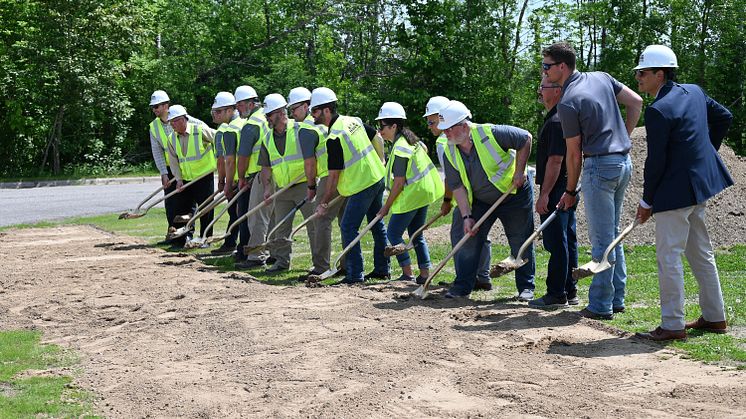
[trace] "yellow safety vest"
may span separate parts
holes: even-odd
[[[515,170],[515,163],[516,151],[512,149],[505,151],[500,147],[491,131],[491,124],[471,124],[471,138],[481,164],[491,183],[501,192],[507,191],[511,185]],[[448,144],[445,154],[451,165],[459,171],[462,184],[467,188],[469,203],[473,202],[471,185],[460,153],[456,145]],[[515,189],[512,194],[518,193]]]
[[[394,155],[389,160],[387,166],[386,186],[390,191],[393,184],[393,165],[396,156],[408,159],[404,188],[391,206],[391,210],[393,214],[405,213],[434,203],[444,195],[444,185],[435,167],[421,143],[411,146],[404,137],[400,136],[395,142],[392,150]]]
[[[265,144],[268,154],[272,171],[272,175],[277,186],[281,188],[287,185],[298,176],[304,174],[304,161],[300,143],[299,134],[302,124],[288,119],[285,135],[285,153],[281,155],[274,141],[274,133],[271,129]],[[298,183],[304,182],[307,180],[305,176]]]
[[[205,147],[202,140],[202,133],[203,129],[201,125],[187,123],[188,140],[186,153],[183,153],[182,148],[178,139],[178,134],[174,131],[172,138],[173,145],[177,155],[183,180],[189,181],[209,172],[213,172],[216,168],[216,161],[213,150],[206,151]]]
[[[239,117],[236,117],[227,124],[221,124],[217,131],[220,132],[234,132],[236,135],[236,146],[234,156],[236,156],[237,151],[240,146],[240,141],[242,128],[247,124],[247,120]],[[225,146],[225,142],[221,141],[222,153],[225,158],[228,154]],[[232,180],[238,179],[238,164],[236,158],[235,163],[235,175]],[[227,172],[225,176],[228,176]]]
[[[271,130],[270,129],[262,108],[257,108],[246,121],[246,123],[254,125],[259,128],[259,136],[251,151],[247,172],[246,175],[257,173],[262,169],[258,164],[259,153],[263,142],[269,134]]]
[[[312,119],[310,124],[307,117],[304,121],[299,123],[301,128],[311,130],[317,133],[318,137],[318,143],[315,148],[316,165],[317,179],[325,178],[328,174],[328,158],[326,150],[326,135],[324,134],[325,130],[323,128],[314,124]]]
[[[369,187],[382,179],[385,175],[386,169],[376,153],[372,144],[369,139],[362,122],[359,118],[340,115],[329,130],[328,139],[339,139],[343,150],[344,168],[341,172],[338,183],[338,192],[343,196],[351,196]]]
[[[166,165],[169,165],[168,139],[168,135],[166,134],[164,124],[160,118],[155,118],[149,125],[150,134],[154,137],[159,140],[164,152],[165,161]]]

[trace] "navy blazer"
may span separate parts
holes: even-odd
[[[733,180],[717,152],[731,124],[733,118],[730,111],[714,100],[707,96],[699,86],[691,84],[679,84],[669,80],[660,90],[655,100],[645,111],[645,123],[647,134],[648,155],[645,162],[643,200],[653,207],[653,213],[677,209],[700,204],[729,186],[733,185]]]

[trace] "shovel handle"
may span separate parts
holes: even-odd
[[[337,257],[332,265],[335,268],[342,258],[350,249],[356,245],[369,230],[372,229],[375,224],[384,217],[378,214],[374,219],[369,222],[360,232],[356,238],[347,245]]]
[[[307,218],[294,229],[290,234],[289,239],[292,240],[295,235],[304,227],[310,222],[314,220],[319,217],[319,214],[315,212],[314,214]],[[341,201],[344,198],[340,195],[339,195],[333,199],[328,203],[328,208],[333,207],[336,203]]]
[[[618,235],[611,243],[604,252],[602,260],[608,261],[608,257],[612,250],[639,224],[639,219],[635,217],[635,220]]]
[[[410,236],[408,243],[405,248],[409,250],[413,248],[413,239],[421,234],[439,219],[443,216],[439,211],[438,213],[429,219],[426,224],[421,227]]]
[[[198,212],[203,209],[206,205],[208,205],[218,197],[216,196],[222,193],[222,191],[216,189],[210,196],[197,207],[197,212]]]
[[[169,186],[176,180],[173,176],[166,184],[159,187],[153,192],[146,197],[143,201],[138,204],[134,211],[135,211],[139,210],[142,206],[154,196],[165,189],[165,188]]]
[[[197,211],[190,219],[187,223],[186,228],[188,228],[196,224],[196,220],[208,212],[215,208],[221,203],[228,199],[224,194],[219,198],[214,200],[209,204],[200,210]]]
[[[305,198],[290,210],[280,221],[276,223],[275,227],[267,234],[267,242],[269,242],[270,237],[275,233],[277,229],[290,219],[290,218],[294,216],[297,211],[307,202],[307,198]]]
[[[423,299],[427,296],[427,289],[432,281],[454,255],[472,236],[465,234],[462,238],[447,255],[430,275],[422,286],[421,294]],[[474,225],[473,229],[478,229],[497,208],[511,193],[516,187],[512,185],[487,211]]]

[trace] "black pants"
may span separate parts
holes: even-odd
[[[239,254],[243,254],[243,248],[248,242],[248,227],[245,219],[240,225],[232,230],[230,234],[225,240],[225,247],[235,247],[240,231],[240,248],[238,250]],[[249,191],[246,191],[228,209],[229,221],[227,228],[231,226],[240,216],[246,213],[250,196]],[[236,182],[234,185],[234,193],[238,193],[237,184]],[[243,226],[247,226],[244,229]]]
[[[172,197],[166,199],[164,203],[166,214],[167,222],[169,227],[174,227],[174,219],[177,214],[177,208],[176,197]],[[164,189],[164,196],[170,193],[176,189],[176,183],[175,181],[168,186],[168,187]],[[167,174],[169,179],[173,179],[173,175],[169,167],[166,169],[168,170]]]
[[[239,242],[237,248],[237,260],[246,260],[246,256],[243,251],[244,246],[248,244],[250,237],[250,232],[248,226],[248,220],[246,219],[239,224],[238,228],[234,230],[234,235],[237,231],[240,233]],[[250,188],[238,199],[236,203],[237,205],[235,209],[237,218],[245,214],[249,208]],[[248,181],[249,185],[251,185],[253,181],[253,177],[250,177]]]
[[[196,207],[208,198],[214,191],[214,175],[212,174],[199,180],[195,183],[173,197],[177,204],[177,215],[182,215],[187,214],[194,215],[196,211]],[[206,232],[205,229],[212,221],[214,216],[214,211],[210,210],[200,218],[200,235],[203,237],[212,236],[212,229]],[[193,237],[193,226],[192,229],[187,235]],[[190,184],[191,182],[184,181],[184,186]]]

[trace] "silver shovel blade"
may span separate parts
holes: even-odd
[[[416,290],[412,292],[412,295],[421,299],[425,299],[428,295],[428,293],[427,289],[425,289],[424,285],[419,286]]]
[[[591,276],[604,271],[612,267],[612,265],[608,261],[604,261],[600,262],[591,261],[577,268],[573,269],[572,278],[576,280]]]
[[[182,227],[172,232],[169,232],[168,239],[173,239],[181,237],[189,232],[190,231],[186,227]]]
[[[515,270],[525,265],[528,261],[528,259],[518,260],[511,256],[493,265],[490,271],[490,277],[495,278],[499,277]]]
[[[201,247],[206,244],[206,240],[201,237],[197,237],[187,241],[184,246],[185,249],[191,249]]]

